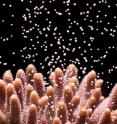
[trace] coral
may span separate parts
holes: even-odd
[[[67,67],[65,73],[59,68],[56,68],[54,72],[51,73],[49,78],[51,85],[45,88],[45,83],[43,75],[37,71],[36,67],[32,64],[27,66],[26,71],[22,69],[18,70],[14,79],[12,74],[10,70],[6,71],[3,75],[3,79],[0,80],[0,124],[117,124],[117,85],[116,83],[110,94],[107,98],[102,97],[101,88],[103,83],[103,79],[97,79],[96,72],[93,70],[86,74],[79,84],[78,77],[78,70],[75,65],[71,64]]]

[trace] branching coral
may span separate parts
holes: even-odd
[[[65,74],[60,68],[56,68],[54,72],[51,73],[49,78],[52,85],[45,88],[44,76],[40,73],[38,73],[34,65],[31,64],[27,66],[26,71],[19,69],[14,80],[11,71],[6,71],[3,75],[3,79],[0,80],[0,124],[117,124],[117,83],[110,94],[107,98],[102,97],[101,88],[103,81],[102,79],[96,79],[96,72],[92,70],[87,75],[86,74],[80,84],[77,77],[78,70],[75,65],[71,64],[66,68]]]

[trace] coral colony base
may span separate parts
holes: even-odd
[[[16,74],[16,78],[14,80],[10,71],[6,71],[3,76],[3,80],[0,80],[0,124],[117,124],[117,84],[115,85],[110,94],[107,98],[103,98],[101,91],[101,86],[104,81],[100,79],[96,79],[96,72],[92,70],[84,77],[82,81],[79,86],[77,75],[78,71],[74,64],[70,64],[67,68],[65,74],[63,72],[60,68],[56,68],[54,72],[51,73],[49,78],[53,86],[44,87],[44,79],[42,74],[38,73],[34,65],[30,64],[26,69],[26,73],[21,69],[19,69]]]

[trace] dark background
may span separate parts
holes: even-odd
[[[79,0],[64,1],[62,0],[29,0],[24,0],[23,2],[18,0],[0,0],[0,73],[1,79],[4,71],[10,69],[15,76],[17,69],[21,68],[25,69],[28,64],[32,63],[36,66],[38,71],[42,72],[46,78],[47,83],[49,73],[57,67],[66,68],[68,64],[73,63],[78,67],[79,71],[79,81],[88,72],[93,69],[97,72],[98,78],[104,79],[103,92],[104,95],[108,95],[108,94],[116,82],[117,80],[117,4],[116,0],[110,1],[112,0],[83,0],[85,1]]]

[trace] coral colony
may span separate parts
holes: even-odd
[[[44,86],[45,84],[43,75],[37,71],[34,65],[31,64],[26,67],[26,72],[20,68],[17,72],[14,80],[11,71],[6,71],[3,75],[3,79],[0,80],[0,124],[117,124],[117,84],[115,85],[110,94],[107,98],[102,97],[101,88],[103,81],[102,79],[96,79],[96,72],[93,70],[86,74],[80,84],[77,77],[78,70],[75,65],[71,64],[67,67],[65,73],[59,68],[56,68],[54,72],[51,73],[49,78],[52,85],[47,87]]]
[[[117,34],[117,14],[114,13],[117,11],[117,1],[101,0],[60,0],[17,0],[17,2],[14,0],[4,1],[6,0],[0,0],[0,53],[0,66],[1,74],[7,67],[14,71],[20,67],[22,68],[29,63],[35,63],[27,66],[26,70],[19,69],[16,74],[15,79],[10,70],[6,71],[3,75],[3,79],[0,79],[0,124],[117,124],[117,83],[114,87],[107,98],[104,98],[102,89],[103,80],[99,78],[103,77],[105,84],[105,90],[110,90],[114,83],[114,80],[110,83],[112,75],[117,69],[117,62],[115,58],[117,54],[116,40]],[[38,64],[39,69],[44,75],[37,71],[36,64]],[[81,82],[81,75],[83,75],[86,74]],[[72,63],[66,69],[64,68],[70,63]],[[46,80],[47,75],[49,75],[49,81]],[[79,67],[79,72],[75,64]],[[87,74],[88,70],[92,70]],[[55,68],[59,66],[62,68]]]

